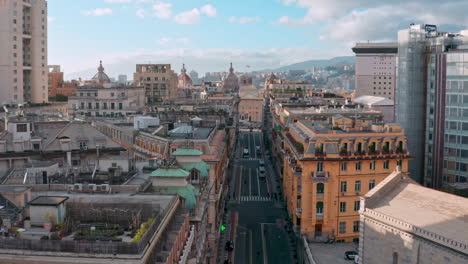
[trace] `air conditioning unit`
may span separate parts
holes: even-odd
[[[68,191],[73,191],[74,189],[74,185],[68,185]]]
[[[86,146],[81,146],[82,151],[83,150],[87,150],[89,148]]]
[[[83,189],[83,185],[81,184],[74,184],[74,190],[77,191],[82,191]]]
[[[96,188],[96,184],[89,184],[88,186],[88,190],[92,191],[96,191],[97,189]]]

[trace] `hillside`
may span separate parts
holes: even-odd
[[[312,68],[313,66],[318,67],[336,66],[347,65],[354,65],[355,61],[355,57],[353,56],[344,56],[340,57],[336,57],[331,59],[325,60],[310,60],[289,65],[280,67],[275,69],[266,69],[261,71],[268,72],[285,72],[291,70],[303,70]]]

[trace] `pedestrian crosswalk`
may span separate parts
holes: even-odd
[[[257,158],[242,158],[241,161],[258,161],[261,159]]]
[[[256,196],[241,196],[240,199],[241,202],[259,201],[271,201],[271,199],[270,197]]]

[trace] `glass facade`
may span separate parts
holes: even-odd
[[[432,187],[439,188],[445,186],[449,186],[457,188],[468,188],[468,67],[468,49],[466,50],[452,50],[442,53],[430,54],[427,75],[427,90],[428,88],[426,115],[427,115],[426,128],[425,161],[425,184]]]

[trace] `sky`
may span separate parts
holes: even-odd
[[[231,60],[237,71],[270,69],[311,59],[327,59],[332,57],[353,55],[350,48],[358,41],[394,41],[397,37],[397,31],[408,27],[410,23],[438,24],[441,29],[457,32],[467,28],[468,22],[468,1],[464,0],[310,0],[78,0],[48,0],[48,63],[61,65],[67,79],[82,77],[87,80],[94,75],[101,59],[109,76],[115,77],[119,74],[127,74],[130,80],[137,63],[171,63],[175,72],[180,72],[181,64],[185,63],[188,70],[195,70],[201,73],[212,71],[227,71]]]

